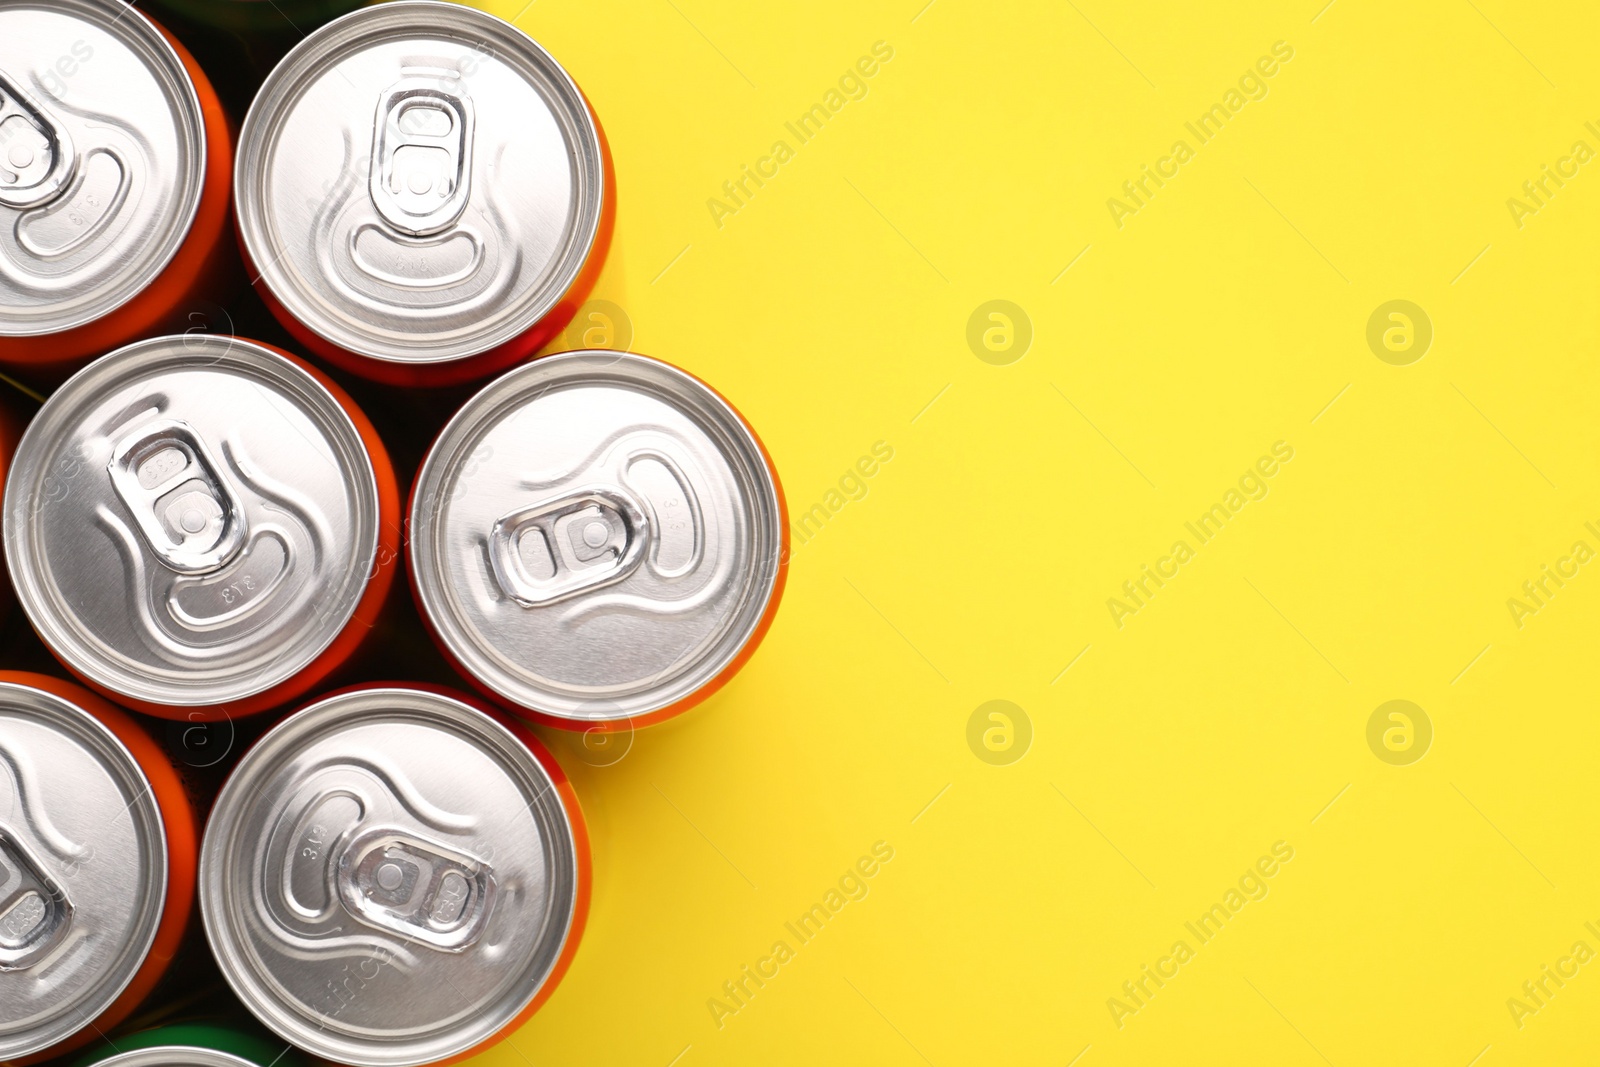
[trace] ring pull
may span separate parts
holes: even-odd
[[[246,520],[243,505],[200,436],[185,422],[169,420],[147,424],[118,442],[107,467],[116,492],[132,513],[150,547],[167,566],[182,574],[205,574],[222,568],[236,556],[246,540]]]
[[[563,496],[511,512],[495,522],[489,536],[489,556],[496,580],[507,596],[524,607],[538,607],[622,579],[638,568],[652,533],[643,508],[630,492],[614,486],[589,486]]]
[[[371,197],[380,216],[399,232],[416,237],[431,236],[451,227],[462,214],[469,198],[474,129],[474,109],[458,70],[429,70],[425,73],[408,73],[381,94],[377,108],[369,183]]]
[[[0,825],[0,972],[22,969],[31,966],[50,953],[65,936],[72,924],[73,907],[60,882],[51,877],[20,841]]]
[[[399,830],[377,828],[361,834],[348,843],[338,861],[337,884],[340,899],[352,914],[365,923],[442,951],[459,952],[478,940],[487,924],[496,894],[492,867],[475,857]]]
[[[0,72],[0,203],[12,208],[27,209],[41,205],[59,196],[72,180],[77,168],[77,158],[70,135],[64,126],[7,74]]]

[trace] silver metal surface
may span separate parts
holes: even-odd
[[[207,935],[227,981],[258,1018],[287,1040],[338,1063],[377,1067],[427,1063],[459,1053],[493,1036],[530,1002],[547,978],[570,933],[578,894],[574,828],[546,770],[514,735],[484,714],[446,695],[402,688],[380,688],[333,696],[290,717],[248,752],[226,784],[209,818],[200,863],[200,899]]]
[[[243,242],[269,290],[294,317],[334,345],[373,358],[407,364],[446,362],[487,351],[525,332],[553,308],[581,271],[594,244],[606,195],[599,132],[575,83],[553,58],[519,29],[487,13],[435,0],[397,0],[353,12],[311,34],[273,71],[255,98],[240,138],[235,177],[235,199]]]
[[[0,336],[36,336],[66,330],[101,318],[140,293],[167,267],[187,236],[203,191],[206,157],[204,121],[194,86],[176,51],[146,17],[118,0],[0,0]]]
[[[115,1000],[142,965],[159,925],[167,886],[167,850],[161,816],[144,774],[120,740],[85,711],[55,695],[21,685],[0,682],[0,1059],[18,1058],[60,1042],[82,1028]]]
[[[484,685],[523,707],[584,722],[641,716],[684,699],[728,667],[756,630],[774,592],[781,541],[778,491],[759,445],[736,411],[690,376],[652,358],[590,350],[547,357],[507,373],[472,398],[442,432],[419,473],[410,519],[412,563],[420,605],[453,656]]]
[[[203,1047],[174,1045],[150,1047],[119,1054],[96,1062],[92,1067],[263,1067],[258,1064],[234,1055]]]
[[[234,338],[196,335],[142,341],[96,361],[53,394],[22,437],[8,481],[4,511],[6,556],[20,600],[44,641],[79,672],[128,697],[176,707],[212,705],[260,693],[288,679],[322,652],[349,622],[374,568],[379,538],[378,495],[372,461],[354,424],[336,399],[306,371],[269,349]]]

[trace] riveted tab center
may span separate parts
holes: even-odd
[[[360,921],[443,951],[458,952],[477,941],[487,923],[494,898],[494,879],[490,865],[442,844],[427,841],[403,831],[379,829],[366,832],[351,841],[338,860],[338,888],[341,901]]]
[[[370,180],[371,198],[381,218],[402,234],[419,237],[437,234],[457,223],[469,200],[474,124],[474,109],[458,70],[410,68],[404,76],[381,94],[376,113]]]
[[[246,522],[242,504],[199,435],[188,425],[174,420],[145,425],[121,440],[115,448],[108,468],[115,490],[131,512],[152,551],[167,567],[184,574],[205,574],[221,568],[235,557],[245,542]]]
[[[514,511],[495,522],[489,538],[489,555],[495,578],[506,596],[525,607],[540,606],[623,579],[639,566],[650,538],[650,525],[642,506],[631,493],[617,486],[590,486],[561,497]]]
[[[24,210],[43,204],[59,196],[73,178],[78,163],[71,138],[64,126],[14,80],[0,71],[0,204]]]
[[[16,837],[0,825],[0,971],[22,969],[33,965],[48,954],[65,936],[71,924],[73,908],[60,883],[53,879]]]

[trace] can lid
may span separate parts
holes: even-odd
[[[380,518],[375,472],[359,431],[337,399],[308,371],[274,350],[242,339],[197,335],[154,339],[126,347],[91,364],[54,393],[33,420],[17,449],[5,496],[4,548],[19,599],[44,642],[79,674],[132,699],[180,707],[215,705],[263,692],[295,675],[332,642],[354,614],[377,558]]]
[[[86,711],[57,695],[15,683],[0,682],[0,1059],[20,1058],[53,1045],[76,1033],[110,1006],[140,969],[156,934],[167,893],[167,851],[163,823],[148,781],[126,746]]]
[[[651,358],[605,351],[583,351],[550,356],[518,368],[484,387],[447,425],[424,462],[411,503],[412,566],[421,607],[448,650],[482,684],[523,707],[578,721],[629,719],[671,706],[710,681],[732,663],[759,627],[774,593],[781,549],[781,510],[775,478],[752,431],[726,402],[692,376]]]
[[[169,1045],[165,1046],[154,1046],[118,1054],[96,1062],[92,1067],[262,1067],[253,1062],[225,1052],[196,1046]]]
[[[0,336],[37,336],[64,331],[101,318],[139,294],[166,268],[188,235],[203,191],[206,160],[204,119],[193,82],[174,48],[152,23],[129,5],[111,0],[0,0]]]
[[[398,0],[358,10],[313,32],[270,74],[254,100],[241,135],[234,180],[241,239],[269,291],[300,323],[348,352],[402,364],[440,363],[476,355],[516,338],[550,312],[579,275],[594,246],[606,191],[600,134],[580,91],[565,70],[523,31],[488,13],[434,0]]]
[[[319,1056],[359,1067],[424,1064],[459,1054],[492,1037],[531,1002],[551,973],[572,930],[579,888],[575,831],[550,773],[506,727],[462,701],[433,691],[381,686],[333,695],[288,718],[247,752],[221,793],[208,822],[200,863],[200,900],[207,935],[223,973],[246,1006],[279,1035]]]

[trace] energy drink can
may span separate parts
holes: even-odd
[[[410,503],[409,569],[420,613],[448,658],[488,695],[531,717],[574,729],[649,725],[690,707],[728,681],[752,654],[776,614],[786,574],[788,524],[778,477],[759,439],[729,403],[690,374],[644,356],[594,350],[552,355],[504,374],[473,397],[441,432],[418,473]]]
[[[377,619],[392,581],[399,547],[399,496],[388,454],[365,416],[333,382],[289,354],[253,341],[213,335],[156,338],[124,348],[87,366],[52,395],[24,433],[6,489],[4,512],[5,555],[19,600],[43,641],[60,661],[87,683],[137,710],[176,719],[213,720],[271,709],[304,694],[349,658]]]
[[[177,773],[156,744],[124,713],[80,687],[41,675],[0,671],[0,1062],[26,1064],[82,1046],[129,1015],[152,989],[180,945],[194,898],[196,833],[192,811]]]
[[[281,1042],[221,1025],[205,1023],[183,1023],[116,1036],[113,1043],[117,1051],[109,1055],[98,1052],[81,1057],[71,1067],[301,1067],[302,1059]]]
[[[0,0],[0,362],[22,370],[62,367],[123,345],[167,322],[210,285],[231,250],[223,239],[229,217],[231,138],[221,104],[205,75],[183,47],[132,6],[115,0]]]
[[[460,1058],[483,1050],[524,1020],[549,996],[574,955],[588,907],[588,844],[576,798],[557,764],[526,729],[448,691],[399,685],[362,687],[327,696],[284,720],[246,753],[219,795],[206,829],[200,864],[200,901],[207,937],[226,980],[243,1003],[272,1031],[314,1055],[354,1067],[401,1067]]]
[[[299,340],[317,354],[353,372],[393,384],[437,385],[480,378],[529,357],[564,328],[593,284],[610,243],[615,184],[601,128],[576,84],[553,57],[516,27],[482,11],[434,0],[396,0],[356,11],[311,34],[266,78],[243,127],[234,181],[239,233],[261,296]]]

